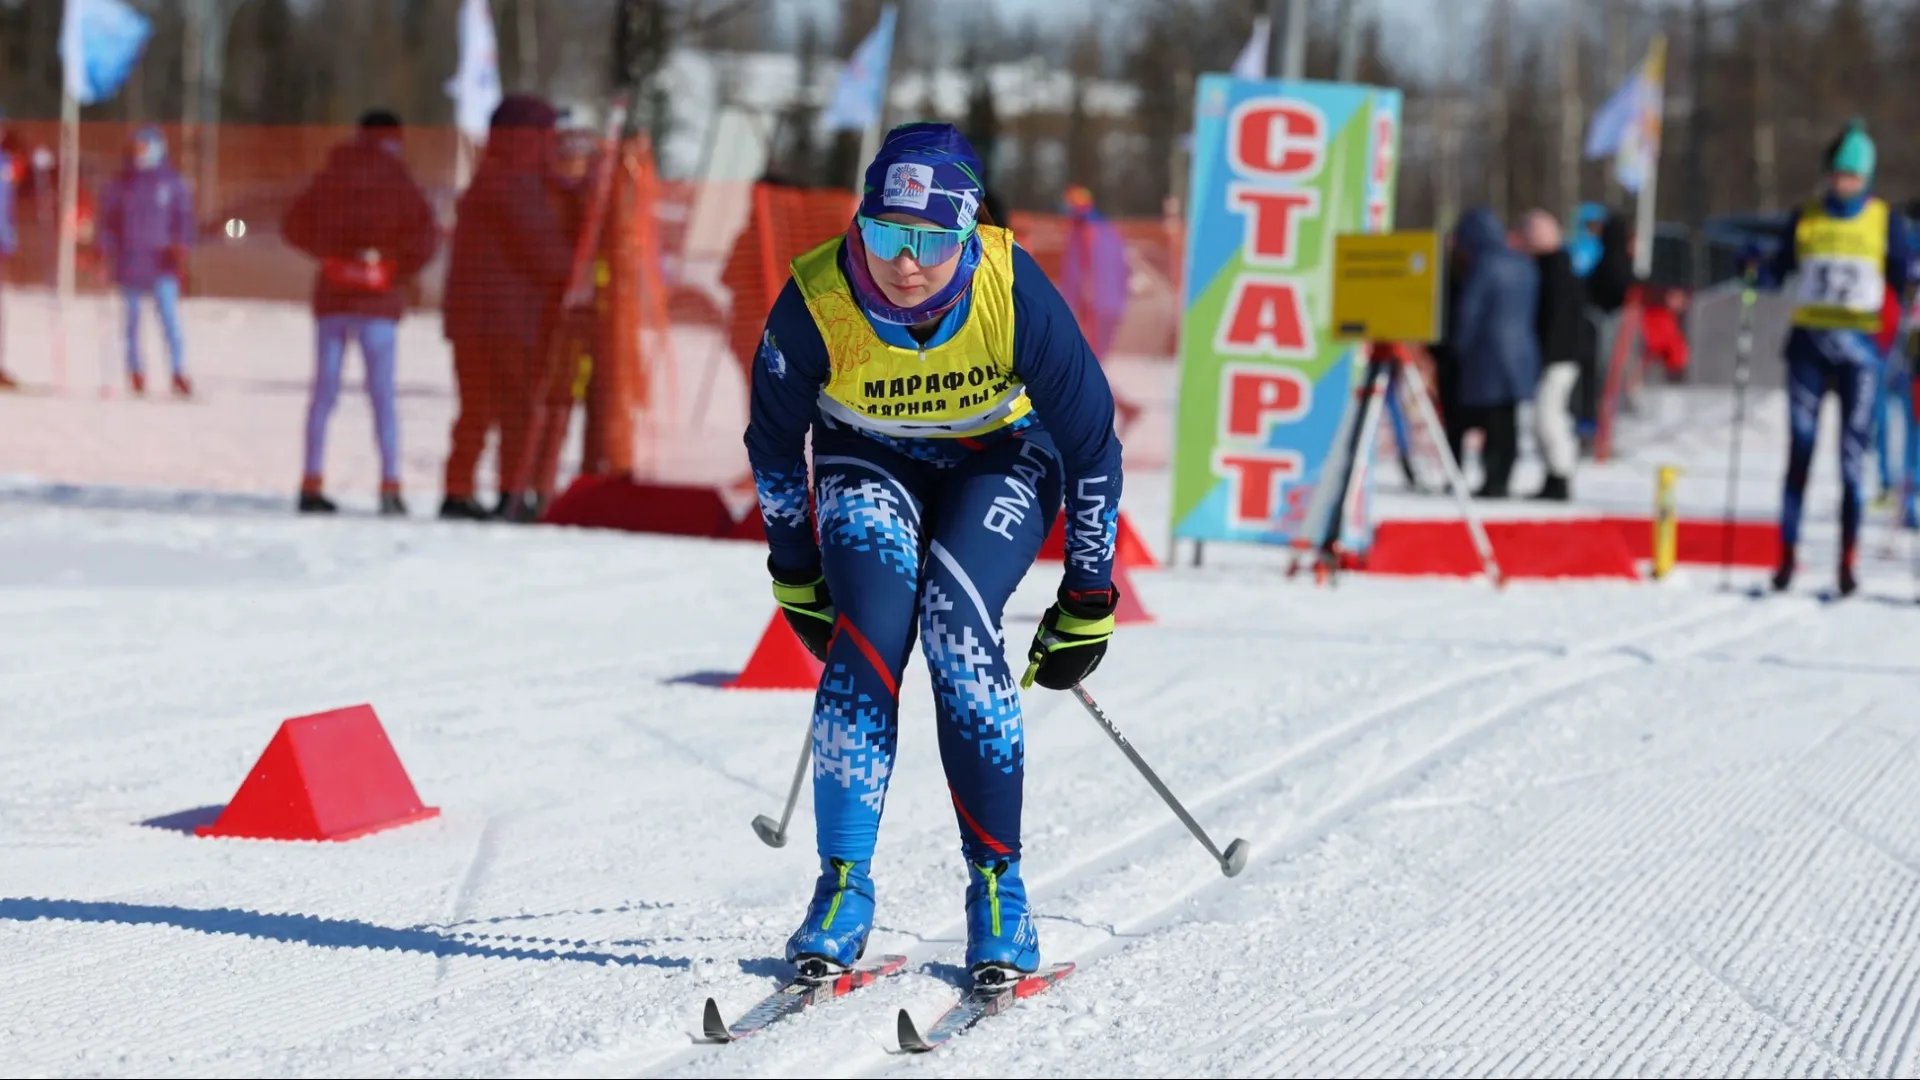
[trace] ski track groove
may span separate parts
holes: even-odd
[[[1702,623],[1717,622],[1730,609],[1716,606],[1703,612],[1698,610],[1567,652],[1589,661],[1570,670],[1563,668],[1542,686],[1518,688],[1496,705],[1466,723],[1447,726],[1436,740],[1423,743],[1385,777],[1368,779],[1356,785],[1326,809],[1261,844],[1259,861],[1265,863],[1314,843],[1334,828],[1421,778],[1528,707],[1556,698],[1582,685],[1648,663],[1647,654],[1622,652],[1620,643],[1663,632],[1689,630]],[[1337,736],[1315,740],[1316,744],[1349,743],[1359,731],[1411,703],[1436,697],[1476,678],[1456,676],[1400,696],[1391,707],[1362,713],[1363,719],[1343,723]],[[1698,652],[1756,634],[1787,620],[1794,612],[1786,609],[1738,621],[1729,634],[1688,642],[1660,656],[1660,662],[1687,658]],[[1226,880],[1207,877],[1194,886],[1180,890],[1154,910],[1128,920],[1127,937],[1138,936],[1162,927],[1166,914],[1181,909],[1195,896],[1222,888]],[[1111,937],[1070,957],[1084,969],[1120,948],[1120,937]],[[1568,657],[1565,653],[1485,666],[1505,672]],[[893,1063],[885,1061],[852,1074],[869,1077],[889,1070]],[[1245,774],[1220,786],[1229,790],[1245,787],[1252,780]],[[1378,1062],[1359,1062],[1365,1075],[1381,1071]],[[1732,608],[1732,614],[1751,613],[1752,608]],[[1277,1040],[1284,1053],[1286,1040]]]
[[[1732,616],[1742,625],[1736,634],[1657,656],[1662,664],[1770,628],[1794,610],[1781,606],[1778,615],[1753,616],[1752,606],[1739,602],[1692,609],[1589,643],[1496,660],[1393,695],[1222,782],[1189,803],[1197,812],[1248,792],[1280,772],[1346,751],[1414,706],[1505,676],[1574,660],[1537,686],[1519,686],[1466,723],[1444,724],[1406,750],[1395,740],[1350,782],[1336,787],[1327,809],[1291,824],[1277,837],[1255,837],[1257,862],[1266,863],[1309,843],[1432,772],[1524,710],[1590,682],[1647,663],[1652,657],[1626,647],[1651,635],[1685,631]],[[324,969],[291,979],[281,987],[298,1006],[253,1018],[300,1031],[294,1046],[309,1046],[386,1014],[417,1008],[447,993],[478,985],[515,968],[512,961],[464,965],[450,975],[447,958],[441,957],[427,985],[398,995],[382,994],[355,1001],[365,988],[330,986]],[[1165,843],[1178,824],[1169,820],[1144,826],[1043,877],[1035,894],[1052,900],[1105,873],[1119,859]],[[710,1058],[722,1047],[704,1046],[662,1054],[654,1050],[610,1055],[609,1059],[586,1067],[596,1074],[674,1071]],[[1426,1022],[1437,1043],[1424,1058],[1451,1072],[1471,1066],[1464,1043],[1444,1044],[1466,1018],[1434,1016],[1429,1007]],[[1225,887],[1225,880],[1209,877],[1179,890],[1149,913],[1126,920],[1133,934],[1152,932],[1195,897]],[[486,821],[457,886],[444,903],[454,920],[488,864],[494,819]],[[216,933],[181,957],[203,978],[217,981],[229,964]],[[956,920],[907,949],[912,970],[950,948],[945,939],[964,924]],[[876,1041],[872,1052],[848,1056],[839,1066],[860,1076],[886,1071],[898,1064]],[[1071,957],[1084,967],[1124,947],[1126,939],[1111,936]],[[1553,1063],[1541,1054],[1507,1054],[1498,1065],[1532,1072]],[[154,1033],[168,1039],[191,1038],[193,1017],[178,1017]],[[1486,989],[1497,1003],[1528,988],[1499,983]],[[1909,1022],[1894,1051],[1896,1063],[1906,1056],[1914,1032]],[[45,956],[34,968],[72,967],[74,957]],[[108,963],[115,948],[108,946],[85,963]],[[93,937],[128,929],[86,928]],[[1363,1025],[1353,1025],[1348,1042],[1358,1041]],[[779,1032],[768,1032],[755,1042],[777,1041]],[[1915,991],[1912,978],[1903,981],[1907,997]],[[1523,947],[1536,951],[1546,945],[1536,939]],[[315,1014],[329,1018],[316,1026]]]
[[[1750,602],[1732,600],[1665,616],[1589,642],[1506,657],[1402,691],[1386,701],[1367,705],[1351,718],[1310,736],[1245,772],[1224,781],[1186,803],[1198,817],[1205,809],[1278,772],[1354,741],[1411,706],[1510,672],[1574,658],[1612,656],[1608,671],[1645,662],[1638,658],[1624,660],[1617,651],[1649,635],[1684,629],[1728,615],[1753,614]],[[1036,879],[1033,894],[1043,903],[1082,881],[1096,877],[1113,861],[1180,828],[1170,816],[1123,835],[1102,848]],[[699,1044],[687,1049],[645,1050],[588,1066],[594,1076],[623,1075],[671,1076],[724,1048],[724,1044]],[[921,942],[898,950],[909,957],[908,976],[947,948],[945,939],[964,929],[964,920],[956,919],[935,931],[919,934]],[[1199,888],[1185,889],[1144,919],[1129,920],[1135,925],[1154,919],[1218,882],[1208,880]],[[1756,620],[1754,633],[1785,618],[1789,609],[1782,606],[1779,613]],[[883,1060],[845,1075],[868,1076],[887,1063]],[[777,1029],[754,1036],[757,1043],[779,1040]],[[1516,703],[1508,701],[1498,708],[1511,709]]]
[[[1343,1062],[1368,1075],[1409,1063],[1394,1059],[1372,1029],[1375,1019],[1385,1020],[1409,1044],[1447,1044],[1463,1025],[1512,998],[1532,996],[1533,987],[1497,978],[1499,970],[1546,973],[1564,970],[1557,964],[1538,963],[1541,953],[1558,947],[1552,936],[1538,928],[1592,922],[1594,907],[1613,898],[1601,890],[1561,891],[1546,903],[1529,904],[1521,927],[1498,938],[1499,956],[1463,966],[1485,970],[1485,977],[1467,979],[1440,997],[1417,1006],[1411,1016],[1384,1017],[1379,1013],[1366,1013],[1360,1023],[1349,1023],[1331,1044],[1316,1048],[1283,1038],[1262,1040],[1273,1047],[1270,1053],[1239,1063],[1238,1075],[1268,1074],[1284,1062],[1297,1068],[1308,1063],[1292,1059],[1312,1055],[1318,1063]],[[1585,669],[1508,702],[1473,725],[1482,733],[1502,717],[1643,662],[1601,652]],[[1476,932],[1485,914],[1459,921],[1441,939],[1452,941],[1438,955],[1473,959],[1485,949],[1486,935]],[[1785,618],[1781,615],[1742,622],[1731,635],[1687,643],[1661,656],[1662,661],[1687,658],[1701,651],[1767,630]],[[1237,1029],[1286,1027],[1287,1004],[1258,1009],[1255,1016],[1245,1017]],[[1379,988],[1379,996],[1400,997],[1414,968],[1409,965],[1392,968],[1399,980]],[[1424,756],[1437,760],[1465,740],[1456,732]],[[1612,947],[1598,936],[1585,940],[1584,952]],[[1537,876],[1556,868],[1548,861],[1536,868],[1521,867],[1523,875]],[[1532,1073],[1552,1064],[1529,1054],[1525,1068]],[[1659,878],[1644,863],[1635,877],[1646,882]],[[1424,769],[1419,761],[1401,772],[1417,777]],[[1595,819],[1591,828],[1618,828],[1617,824]],[[1681,789],[1669,787],[1667,799],[1680,797]]]
[[[1445,1042],[1456,1035],[1452,1029],[1478,1015],[1490,1005],[1483,988],[1471,980],[1465,980],[1465,986],[1416,1013],[1391,1025],[1398,1030],[1409,1032],[1409,1042]],[[1528,970],[1528,961],[1537,961],[1540,949],[1554,946],[1548,935],[1521,931],[1525,928],[1562,924],[1567,920],[1593,920],[1595,915],[1589,910],[1604,897],[1602,890],[1588,890],[1585,896],[1575,896],[1570,907],[1567,891],[1551,898],[1548,905],[1531,904],[1528,925],[1499,940],[1510,949],[1514,942],[1532,942],[1519,957],[1510,957],[1505,961],[1486,961],[1486,968]],[[1377,1072],[1393,1064],[1377,1054],[1366,1058],[1361,1049],[1365,1044],[1379,1049],[1380,1045],[1365,1022],[1351,1025],[1343,1039],[1324,1047],[1317,1057],[1323,1061],[1347,1061],[1365,1072]],[[1585,832],[1578,832],[1558,845],[1567,849],[1593,849],[1591,832],[1627,828],[1615,816],[1600,813],[1591,817]],[[1471,931],[1477,920],[1467,920],[1455,937],[1458,942],[1439,954],[1473,957],[1475,945],[1484,945],[1486,937]],[[1289,1040],[1276,1040],[1282,1044],[1263,1060],[1246,1062],[1241,1072],[1266,1072],[1280,1059],[1307,1047],[1288,1047]],[[1242,1030],[1255,1026],[1271,1026],[1275,1021],[1284,1025],[1284,1006],[1268,1013],[1281,1013],[1281,1017],[1257,1017],[1242,1025]],[[1666,783],[1662,795],[1666,802],[1679,797],[1683,790]],[[1366,961],[1357,961],[1331,980],[1335,983],[1356,974],[1354,970]],[[1384,986],[1377,997],[1399,997],[1404,983],[1399,986]],[[1746,636],[1773,624],[1767,621],[1763,625],[1745,626],[1735,636]],[[1534,876],[1557,869],[1550,860],[1529,872]],[[1631,888],[1640,888],[1641,880],[1653,880],[1655,874],[1642,870]],[[1656,803],[1651,807],[1642,807],[1641,817],[1661,811],[1664,803]],[[1528,1071],[1550,1067],[1548,1061],[1528,1061]],[[1605,940],[1595,939],[1586,944],[1586,949],[1606,949]],[[1535,972],[1553,972],[1555,965],[1538,965]],[[1582,677],[1582,682],[1605,674],[1601,670]],[[1506,988],[1517,994],[1531,988]],[[1699,646],[1693,646],[1681,654],[1699,651]],[[1456,1000],[1464,995],[1470,999],[1465,1003]],[[1612,994],[1619,994],[1620,986],[1616,983]],[[1425,1017],[1425,1026],[1414,1027]],[[1613,1015],[1609,1009],[1600,1009],[1606,1015]],[[1583,1026],[1592,1027],[1592,1019]],[[1329,982],[1321,982],[1320,986],[1329,986]],[[1574,1045],[1585,1041],[1576,1039]]]
[[[1802,1052],[1822,1057],[1827,1068],[1858,1068],[1831,1040],[1797,1019],[1808,1003],[1822,1003],[1831,993],[1831,985],[1815,989],[1803,972],[1776,975],[1771,984],[1809,988],[1797,1001],[1777,1002],[1742,978],[1743,960],[1751,942],[1763,936],[1764,928],[1803,894],[1818,862],[1831,845],[1837,830],[1803,818],[1795,820],[1783,843],[1770,844],[1760,872],[1754,875],[1776,883],[1775,889],[1749,890],[1697,932],[1700,938],[1717,943],[1711,952],[1667,936],[1688,962],[1780,1034],[1800,1041]],[[1853,791],[1856,800],[1870,788],[1871,778],[1862,783],[1858,774],[1875,769],[1872,759],[1837,757],[1807,765],[1804,760],[1831,741],[1825,735],[1804,749],[1792,762],[1775,768],[1775,776],[1797,767],[1801,778],[1816,774],[1828,779],[1821,787]],[[1768,797],[1768,788],[1754,784],[1738,818],[1768,823],[1788,818],[1789,801]],[[1737,873],[1741,861],[1736,853],[1713,852],[1709,861],[1725,874]],[[1779,957],[1762,954],[1761,964],[1778,964]]]

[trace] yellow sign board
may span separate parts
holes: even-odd
[[[1440,235],[1432,231],[1406,231],[1381,234],[1336,235],[1333,265],[1333,324],[1337,337],[1382,342],[1434,342],[1441,338],[1443,281]]]

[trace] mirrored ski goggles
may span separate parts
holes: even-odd
[[[973,227],[957,230],[931,226],[905,225],[872,218],[863,214],[856,216],[862,241],[867,250],[883,261],[891,261],[904,252],[922,267],[941,265],[955,257],[973,233]]]

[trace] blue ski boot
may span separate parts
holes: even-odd
[[[1038,935],[1029,912],[1024,884],[1020,878],[1018,862],[1001,859],[988,864],[970,864],[966,897],[967,933],[966,964],[977,985],[985,987],[1009,983],[1037,970],[1040,964]]]
[[[786,959],[797,966],[802,976],[813,978],[833,977],[852,967],[861,957],[873,925],[875,900],[867,863],[823,857],[821,872],[805,919],[786,944]]]

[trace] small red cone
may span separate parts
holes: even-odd
[[[1149,548],[1132,526],[1128,517],[1122,512],[1118,519],[1116,537],[1116,561],[1129,567],[1147,570],[1158,569],[1160,565]]]
[[[813,657],[787,623],[777,608],[744,670],[724,686],[729,689],[776,690],[815,690],[818,686],[824,669],[821,662]]]
[[[342,841],[439,815],[438,808],[424,807],[372,707],[366,704],[285,720],[217,821],[194,830],[198,836],[264,839]]]
[[[1141,624],[1152,624],[1155,620],[1140,599],[1128,572],[1126,564],[1117,558],[1113,566],[1111,578],[1119,593],[1115,614],[1116,625]]]

